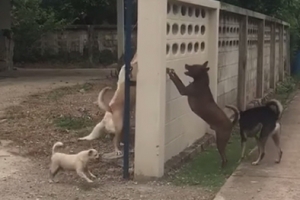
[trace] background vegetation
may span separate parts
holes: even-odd
[[[18,62],[25,61],[38,61],[40,52],[38,41],[44,35],[50,32],[62,30],[65,26],[70,24],[99,25],[105,23],[116,24],[117,18],[116,4],[117,0],[13,0],[13,29],[15,44],[14,60]],[[221,0],[221,1],[269,15],[291,23],[291,53],[292,59],[300,44],[299,36],[300,30],[300,0]],[[136,22],[137,15],[136,11],[133,16]]]

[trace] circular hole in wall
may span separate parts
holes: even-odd
[[[177,15],[179,11],[179,6],[177,4],[173,4],[172,8],[174,16],[175,15]]]
[[[239,41],[237,39],[236,44],[237,45],[239,45]]]
[[[169,14],[171,10],[171,6],[169,2],[167,5],[167,14]]]
[[[187,7],[185,6],[181,6],[181,12],[182,16],[186,16],[187,11]]]
[[[201,9],[197,8],[195,10],[195,16],[198,18],[200,15],[200,10]]]
[[[188,44],[187,49],[189,53],[191,53],[193,48],[193,44],[191,42],[189,43]]]
[[[188,7],[188,13],[189,17],[192,17],[194,13],[194,9],[192,7]]]
[[[222,47],[225,47],[225,41],[222,41]]]
[[[230,33],[233,33],[233,28],[231,27],[230,29]]]
[[[232,45],[232,41],[230,41],[229,44],[230,48]]]
[[[226,46],[230,45],[229,44],[229,41],[226,41]]]
[[[199,28],[200,30],[199,25],[195,25],[195,29],[193,30],[195,30],[195,34],[198,34],[199,32]]]
[[[171,24],[167,23],[167,36],[170,32],[170,25]]]
[[[218,43],[218,47],[221,47],[222,43],[220,40]]]
[[[168,43],[166,46],[166,54],[168,55],[170,51],[170,45]]]
[[[237,26],[237,33],[239,33],[239,28]]]
[[[226,29],[227,34],[228,33],[230,32],[230,28],[228,26]]]
[[[190,25],[188,25],[188,34],[191,35],[193,31],[193,27],[190,23]]]
[[[185,54],[186,48],[186,44],[184,43],[183,42],[180,46],[180,50],[181,54]]]
[[[175,36],[178,32],[179,30],[178,23],[177,25],[176,23],[172,25],[172,32]]]
[[[219,33],[222,33],[222,27],[219,26]]]
[[[201,51],[204,51],[205,49],[205,43],[203,42],[201,42]]]
[[[197,41],[194,45],[194,51],[197,52],[199,51],[199,43]]]
[[[175,42],[172,46],[172,52],[175,56],[178,52],[178,44],[176,43]]]
[[[205,27],[203,24],[201,27],[201,34],[204,35],[205,33],[206,28]]]
[[[224,25],[223,30],[223,34],[227,33],[226,32],[226,27]]]
[[[186,32],[186,25],[184,24],[182,24],[180,30],[181,28],[181,33],[183,36]]]
[[[206,11],[205,10],[201,10],[201,14],[202,18],[205,18],[206,16]]]

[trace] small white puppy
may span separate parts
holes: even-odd
[[[50,170],[50,182],[53,182],[54,177],[59,171],[60,170],[73,170],[77,172],[77,173],[80,177],[85,179],[88,183],[94,182],[88,178],[84,172],[88,172],[89,173],[91,177],[96,178],[96,176],[91,173],[88,168],[88,163],[90,160],[94,160],[99,158],[99,154],[98,154],[97,150],[93,149],[85,150],[80,152],[76,154],[68,154],[56,152],[56,147],[60,147],[63,146],[63,142],[57,142],[53,145],[52,150],[52,152]]]

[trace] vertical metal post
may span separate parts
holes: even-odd
[[[123,175],[124,179],[128,179],[129,177],[129,148],[130,126],[130,77],[131,53],[132,55],[131,49],[132,19],[132,0],[125,0],[126,4],[125,31],[125,94],[124,115],[123,131],[124,135],[124,146],[123,167]]]
[[[117,0],[117,32],[118,50],[118,60],[120,59],[124,52],[124,0]]]

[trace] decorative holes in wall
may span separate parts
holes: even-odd
[[[175,42],[172,46],[172,51],[173,55],[176,55],[178,52],[178,44],[176,43]]]
[[[186,16],[187,12],[187,7],[185,6],[181,6],[181,14],[182,16]]]
[[[172,9],[174,15],[177,15],[179,11],[179,6],[177,4],[173,4]]]
[[[166,54],[169,55],[170,49],[170,45],[168,43],[166,46]]]
[[[196,35],[199,34],[199,29],[200,31],[199,25],[195,25],[194,32]]]
[[[197,41],[194,45],[194,51],[197,53],[199,50],[199,43]]]
[[[201,10],[201,14],[202,18],[205,18],[206,17],[206,13],[205,10]]]
[[[197,8],[195,10],[195,16],[198,18],[200,15],[200,10],[201,9]]]
[[[201,28],[201,34],[204,35],[205,33],[205,29],[206,29],[204,25],[202,25]]]
[[[182,24],[180,30],[181,28],[181,33],[183,36],[186,32],[186,25],[184,24]]]
[[[194,15],[194,9],[192,7],[188,7],[188,16],[191,17]]]
[[[187,49],[189,53],[191,53],[193,49],[193,45],[190,41],[190,43],[188,43],[188,45]]]
[[[176,23],[172,25],[172,34],[175,35],[178,33],[179,29],[178,24],[177,25]]]
[[[170,31],[170,25],[171,24],[167,23],[167,35],[169,35]]]
[[[167,5],[167,14],[169,14],[171,10],[171,6],[169,2]]]
[[[204,51],[205,49],[205,43],[203,42],[201,42],[201,51]]]
[[[183,42],[180,46],[180,50],[181,54],[185,54],[186,50],[186,44],[184,43]]]
[[[219,29],[219,33],[222,33],[222,27],[220,25]]]
[[[188,34],[191,35],[193,31],[193,27],[190,23],[188,26]]]

